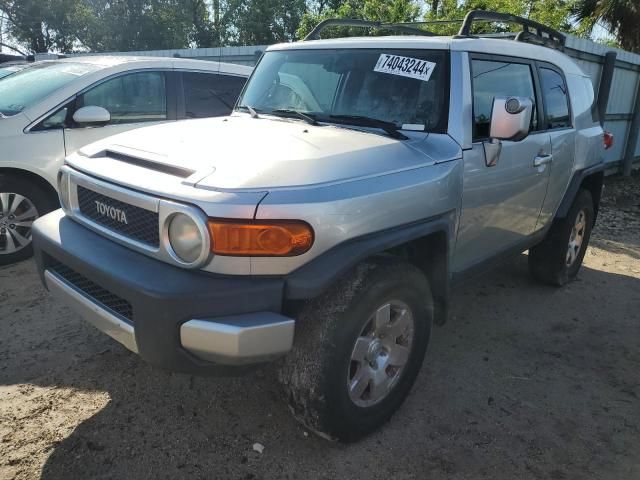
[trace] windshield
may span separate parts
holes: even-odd
[[[437,132],[445,132],[448,103],[448,68],[446,52],[434,50],[342,49],[323,50],[313,49],[267,51],[256,68],[239,101],[237,108],[247,110],[249,106],[258,113],[301,112],[313,116],[316,120],[343,123],[364,118],[387,122],[399,128]]]
[[[21,70],[27,66],[16,65],[11,66],[1,67],[0,68],[0,79],[17,72]]]
[[[7,116],[16,115],[26,108],[32,106],[52,93],[76,79],[88,73],[98,70],[101,66],[77,63],[56,62],[50,63],[36,64],[0,80],[0,114]]]

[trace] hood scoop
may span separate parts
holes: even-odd
[[[147,169],[156,171],[184,179],[193,175],[197,171],[186,168],[141,158],[111,150],[106,150],[99,154],[93,157],[104,157],[141,167]]]

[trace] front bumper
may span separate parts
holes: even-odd
[[[285,354],[292,346],[295,321],[281,314],[284,288],[284,279],[221,276],[175,267],[130,250],[93,232],[70,219],[60,209],[40,219],[34,224],[33,239],[36,259],[43,282],[50,292],[67,303],[86,320],[155,366],[181,372],[203,372],[221,370],[220,366],[244,366],[266,362]]]

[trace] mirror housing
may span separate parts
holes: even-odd
[[[86,106],[79,109],[74,113],[73,118],[74,121],[79,124],[84,125],[106,124],[112,119],[109,111],[102,107],[96,106]]]
[[[490,126],[490,131],[489,135],[491,139],[513,141],[519,141],[523,140],[529,135],[531,122],[533,111],[533,103],[531,99],[523,97],[495,97],[493,103]]]

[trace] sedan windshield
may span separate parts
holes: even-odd
[[[101,68],[100,66],[80,63],[54,62],[33,65],[23,70],[6,77],[0,81],[0,113],[4,116],[12,116],[37,103],[55,91],[63,87],[77,78]]]
[[[434,50],[340,49],[325,50],[313,49],[269,51],[262,58],[238,103],[238,109],[252,112],[294,117],[294,113],[302,113],[313,120],[380,128],[390,132],[392,128],[436,132],[445,132],[448,102],[448,69],[446,52]]]
[[[0,66],[0,79],[15,73],[27,67],[27,65],[13,65],[9,66]]]

